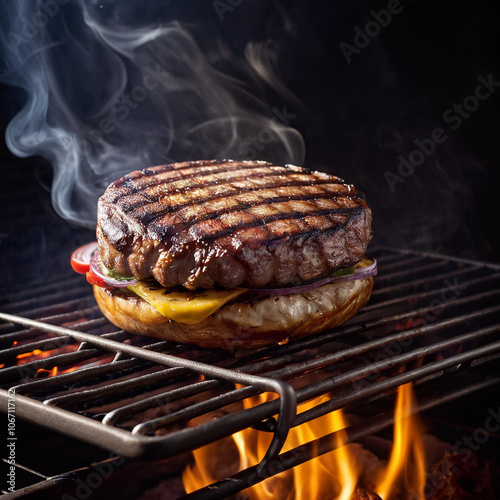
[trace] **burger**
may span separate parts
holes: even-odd
[[[86,245],[73,253],[72,264],[77,271],[86,273],[101,311],[116,326],[132,333],[213,348],[251,348],[285,342],[333,328],[353,316],[369,300],[376,271],[376,261],[364,256],[372,234],[370,208],[350,184],[335,176],[291,165],[279,166],[263,161],[212,160],[173,163],[135,171],[113,182],[98,201],[97,243]]]

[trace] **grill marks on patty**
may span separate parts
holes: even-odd
[[[294,171],[283,167],[272,167],[257,165],[225,169],[214,168],[214,172],[205,170],[198,174],[186,171],[183,176],[177,171],[159,175],[150,183],[139,186],[129,185],[114,198],[111,202],[121,204],[125,213],[129,213],[131,217],[145,215],[152,217],[158,217],[167,213],[180,204],[199,204],[216,199],[221,196],[229,196],[233,194],[266,189],[293,186],[304,186],[311,182],[311,176],[307,170]],[[322,180],[316,180],[316,184],[334,184],[340,187],[339,193],[345,193],[345,186],[340,179],[332,178],[326,178]]]
[[[186,199],[178,199],[177,207],[173,204],[158,217],[150,218],[150,230],[153,234],[160,235],[170,225],[173,218],[170,214],[174,214],[175,220],[180,221],[183,227],[199,234],[206,221],[218,219],[219,223],[227,227],[232,227],[235,231],[240,224],[263,225],[277,219],[295,219],[312,215],[325,215],[346,209],[355,208],[359,206],[355,200],[342,198],[338,201],[325,196],[335,196],[339,194],[336,186],[326,185],[323,190],[318,186],[293,185],[274,188],[250,188],[238,190],[234,192],[209,195],[203,198],[208,192],[203,189],[199,189]]]
[[[169,189],[173,191],[187,188],[190,180],[193,186],[199,186],[202,178],[209,176],[217,181],[224,178],[224,174],[229,174],[226,178],[228,181],[236,172],[240,172],[235,178],[241,178],[241,169],[249,170],[262,169],[266,164],[266,162],[241,162],[236,168],[234,162],[217,163],[211,162],[200,162],[199,166],[194,165],[197,162],[189,162],[161,166],[134,172],[118,180],[111,184],[110,188],[116,189],[117,196],[112,201],[116,202],[121,198],[128,195],[137,193],[146,196],[155,196],[155,191],[162,195],[167,185]],[[275,167],[285,171],[285,167]],[[149,173],[145,176],[141,175],[145,171]],[[202,181],[206,184],[207,180]]]
[[[362,257],[371,234],[371,213],[365,202],[356,195],[354,188],[336,177],[298,167],[282,167],[263,162],[188,162],[155,167],[135,172],[113,183],[99,201],[98,235],[101,257],[105,264],[118,272],[144,278],[152,273],[165,287],[180,284],[190,287],[222,285],[229,286],[297,283],[318,278],[323,274],[352,264]],[[311,272],[298,268],[309,265]]]

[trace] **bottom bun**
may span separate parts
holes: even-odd
[[[94,294],[98,305],[107,319],[120,328],[129,332],[176,342],[195,344],[203,347],[232,349],[237,348],[255,348],[284,342],[318,333],[337,326],[349,319],[368,301],[373,287],[373,277],[327,285],[306,293],[298,295],[260,297],[252,300],[228,303],[209,317],[197,324],[186,324],[169,320],[147,302],[134,294],[115,293],[94,285]]]

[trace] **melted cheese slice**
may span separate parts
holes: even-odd
[[[218,310],[227,302],[247,291],[243,289],[221,290],[216,289],[197,291],[170,291],[164,288],[158,287],[154,287],[148,284],[139,283],[128,287],[127,288],[135,293],[145,300],[158,310],[162,315],[172,320],[182,323],[191,324],[195,324],[200,322]]]

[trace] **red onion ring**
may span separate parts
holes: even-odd
[[[98,251],[96,250],[93,254],[90,260],[90,270],[97,276],[105,282],[107,286],[118,288],[124,288],[129,286],[138,284],[139,282],[137,279],[133,278],[116,279],[109,276],[102,272],[101,263]]]
[[[376,259],[369,259],[372,260],[372,264],[368,266],[354,269],[354,274],[327,278],[305,285],[288,288],[275,288],[249,289],[249,291],[264,295],[274,295],[272,296],[299,294],[305,293],[325,285],[371,277],[377,275],[377,263]]]

